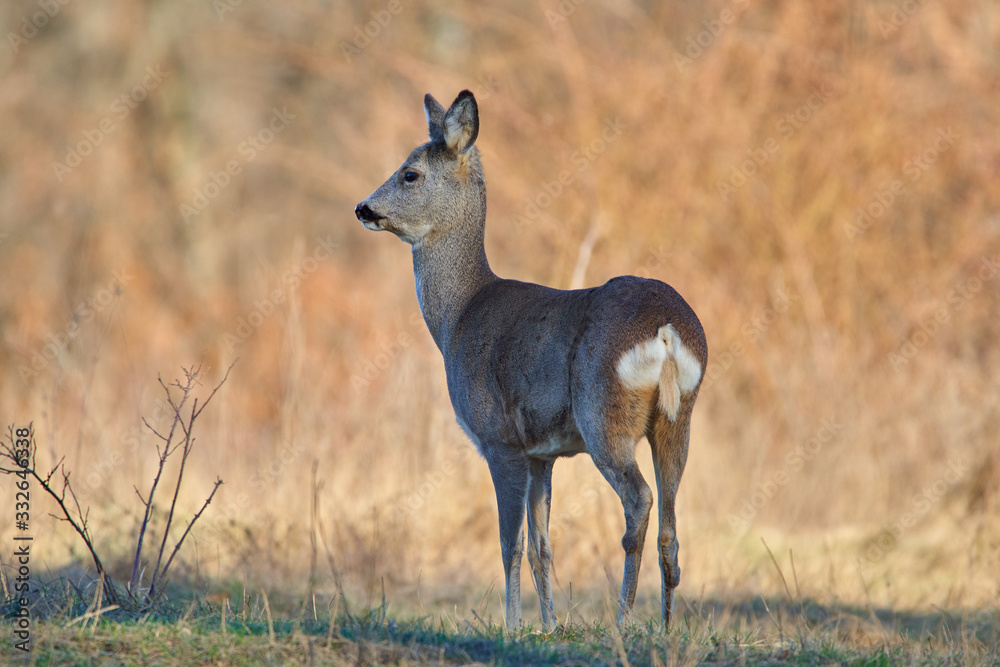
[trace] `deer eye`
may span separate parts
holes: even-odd
[[[413,170],[407,170],[403,175],[403,180],[407,183],[411,183],[415,182],[419,179],[420,175],[419,173]]]

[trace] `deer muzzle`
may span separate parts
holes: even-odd
[[[366,228],[370,229],[379,230],[383,228],[378,223],[379,221],[385,219],[385,217],[377,213],[367,204],[363,202],[355,208],[355,214],[357,218]]]

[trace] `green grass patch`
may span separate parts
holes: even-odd
[[[111,612],[98,618],[74,610],[39,621],[32,626],[32,651],[26,654],[14,648],[9,623],[0,641],[0,662],[23,662],[38,665],[187,665],[192,664],[251,665],[377,664],[606,665],[786,664],[803,665],[844,664],[875,667],[886,665],[1000,664],[995,639],[995,616],[989,614],[964,620],[960,631],[926,629],[916,633],[905,619],[864,618],[845,610],[821,608],[827,613],[795,616],[794,610],[771,603],[768,618],[757,617],[754,605],[729,605],[721,610],[710,604],[680,614],[678,624],[664,635],[652,621],[621,630],[600,622],[562,626],[547,634],[528,626],[513,634],[476,617],[430,616],[406,619],[389,616],[384,607],[358,614],[339,613],[332,619],[311,613],[271,617],[266,601],[235,613],[204,603],[137,616]]]

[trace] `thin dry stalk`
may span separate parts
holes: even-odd
[[[316,615],[315,602],[315,587],[317,575],[317,557],[318,553],[317,544],[317,514],[319,487],[317,482],[318,460],[314,459],[311,472],[311,484],[310,529],[309,533],[310,541],[310,565],[307,594],[307,599],[313,599],[313,604],[314,616]]]
[[[271,614],[268,597],[266,591],[262,589],[262,593],[264,605],[264,608],[267,620],[269,637],[272,644],[275,644],[275,636],[273,624],[273,620]]]
[[[790,602],[794,602],[798,601],[792,595],[789,587],[781,569],[776,559],[768,546],[761,536],[762,545],[764,545],[780,577],[786,593]],[[801,647],[804,652],[805,644],[804,639],[801,633],[801,625],[796,625],[796,635]],[[796,585],[798,589],[797,576],[796,578]],[[801,604],[800,606],[800,617],[801,615]],[[793,575],[794,573],[794,563],[793,565]]]

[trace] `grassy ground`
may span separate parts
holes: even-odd
[[[989,607],[1000,602],[1000,460],[996,455],[1000,322],[1000,237],[999,4],[924,2],[893,25],[897,2],[574,3],[571,16],[552,15],[558,2],[411,3],[349,60],[343,51],[387,4],[379,0],[240,3],[220,16],[211,3],[68,3],[28,43],[0,50],[4,90],[0,152],[0,400],[7,422],[35,422],[44,466],[65,459],[103,551],[124,550],[142,517],[134,488],[147,489],[156,462],[155,435],[169,414],[156,381],[204,358],[208,386],[238,357],[231,379],[205,417],[176,511],[190,519],[220,476],[225,482],[195,533],[200,553],[182,552],[183,565],[292,588],[305,578],[302,555],[321,532],[352,596],[384,577],[390,600],[454,585],[483,586],[500,573],[495,497],[489,472],[453,418],[440,356],[417,309],[410,256],[402,243],[364,230],[351,212],[427,134],[421,100],[428,91],[447,103],[464,87],[477,93],[482,123],[479,144],[489,185],[488,256],[498,275],[567,288],[630,273],[668,281],[695,307],[707,331],[711,359],[695,410],[690,453],[677,503],[684,587],[745,594],[781,594],[760,536],[779,553],[794,551],[805,595],[896,608]],[[604,567],[621,567],[622,504],[590,460],[580,457],[555,465],[551,542],[560,578],[582,588],[601,587]],[[33,516],[33,558],[59,567],[74,557],[57,521],[40,504]],[[0,8],[0,34],[17,33],[39,10],[36,0],[22,0]],[[709,28],[725,10],[738,15],[715,36]],[[861,558],[876,589],[867,592],[855,574]],[[275,112],[296,116],[278,133],[270,130]],[[638,447],[644,478],[652,480],[648,446]],[[657,568],[646,565],[641,586],[658,587]],[[9,544],[17,528],[4,516],[0,544]],[[0,499],[15,497],[11,480],[2,479]],[[181,208],[202,201],[201,212],[185,218]],[[244,142],[271,139],[255,153]]]
[[[702,664],[852,664],[857,665],[1000,664],[997,640],[1000,629],[996,614],[939,612],[921,615],[758,598],[741,603],[712,600],[678,600],[675,626],[664,635],[653,621],[641,621],[620,633],[614,625],[598,622],[565,624],[547,635],[529,626],[514,634],[505,632],[499,624],[476,613],[399,618],[388,604],[363,613],[348,613],[335,601],[325,610],[301,603],[297,611],[272,611],[266,597],[250,597],[236,609],[196,601],[186,607],[138,616],[112,611],[98,617],[77,606],[38,623],[33,629],[33,651],[25,655],[13,649],[9,632],[0,639],[3,660],[41,664],[199,664],[246,665],[257,664],[617,664],[621,665]]]
[[[551,523],[557,602],[572,629],[547,639],[503,639],[487,626],[501,617],[496,592],[479,602],[502,574],[493,481],[454,418],[439,353],[417,309],[410,256],[403,243],[363,230],[351,212],[427,135],[421,100],[428,91],[447,104],[463,87],[475,91],[481,114],[480,148],[489,186],[487,254],[498,275],[569,289],[628,273],[668,281],[692,304],[706,328],[710,352],[677,505],[684,608],[675,633],[662,640],[639,631],[622,639],[630,662],[677,661],[995,661],[996,620],[979,615],[1000,607],[1000,317],[1000,2],[818,1],[605,2],[506,0],[406,2],[387,15],[387,0],[163,2],[18,0],[0,4],[0,126],[0,197],[0,426],[36,424],[40,466],[66,464],[102,554],[118,580],[127,580],[145,495],[156,468],[156,437],[171,415],[157,383],[204,359],[206,389],[238,358],[232,377],[203,419],[174,515],[186,525],[220,477],[226,481],[181,551],[173,571],[206,595],[230,578],[273,596],[274,643],[259,605],[221,634],[221,612],[199,608],[83,628],[82,609],[53,610],[36,629],[38,663],[234,661],[233,653],[281,662],[363,661],[617,661],[603,593],[578,604],[574,591],[620,586],[622,504],[587,456],[556,464]],[[384,591],[398,622],[310,624],[271,591],[306,600],[306,582],[330,565],[316,592],[344,592],[357,608],[377,607]],[[32,572],[90,563],[35,485],[31,495]],[[0,478],[0,571],[13,578],[12,566],[14,479]],[[649,531],[641,591],[657,591],[656,530]],[[168,495],[162,494],[151,517],[153,534],[162,535]],[[803,611],[787,601],[779,562],[798,600],[816,600]],[[652,482],[649,448],[638,445],[643,475]],[[647,596],[637,609],[648,618],[658,603]]]

